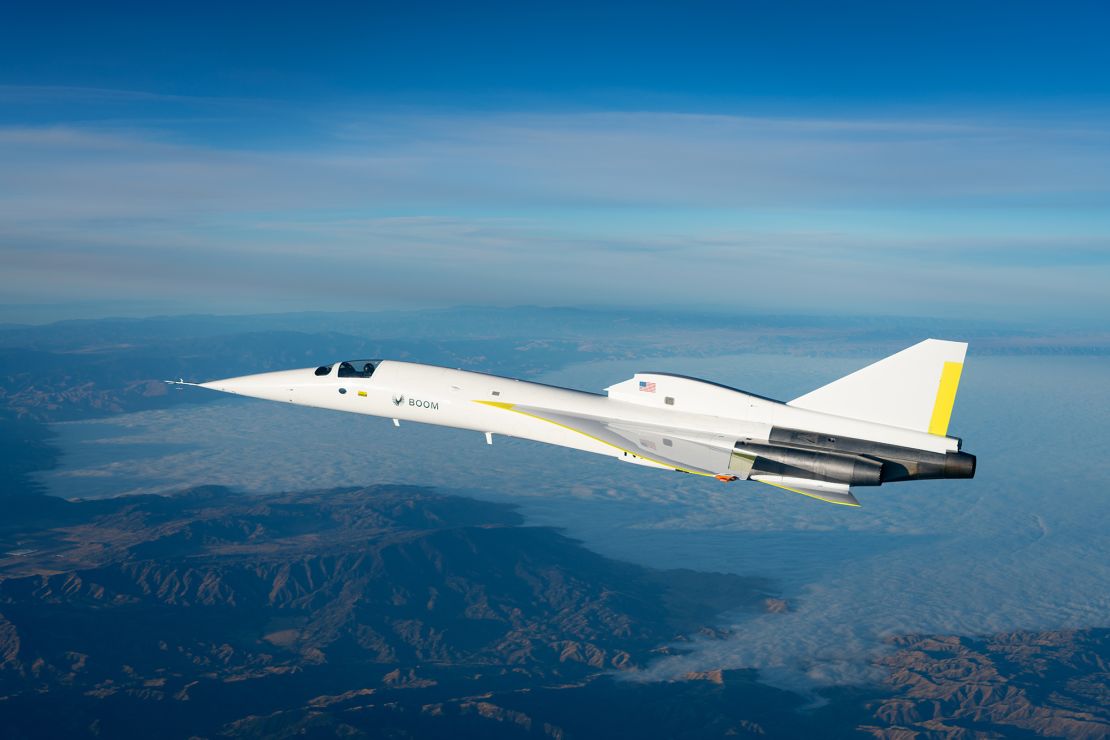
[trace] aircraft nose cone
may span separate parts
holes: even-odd
[[[250,380],[253,376],[241,376],[212,381],[198,384],[201,387],[222,392],[233,393],[238,393],[242,390],[251,385]]]
[[[313,370],[294,370],[248,375],[215,380],[199,384],[202,387],[217,391],[260,398],[272,399],[276,396],[287,396],[295,390],[296,385],[302,382],[311,374]]]

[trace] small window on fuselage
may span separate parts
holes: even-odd
[[[325,376],[329,375],[333,366],[330,365],[318,367],[315,371],[315,376]]]
[[[375,369],[374,362],[367,360],[357,360],[353,361],[345,361],[339,364],[338,377],[345,378],[357,377],[366,378],[371,377]]]

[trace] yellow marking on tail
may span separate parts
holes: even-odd
[[[940,436],[946,436],[951,417],[962,369],[962,363],[954,362],[945,362],[943,368],[928,432]]]

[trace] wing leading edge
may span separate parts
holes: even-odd
[[[640,424],[635,424],[503,402],[476,400],[481,404],[528,416],[583,435],[644,461],[683,472],[722,479],[748,478],[754,458],[734,451],[735,440]],[[761,474],[756,473],[750,479],[788,491],[830,503],[849,506],[859,506],[848,485],[807,479]]]
[[[660,428],[654,428],[643,425],[630,425],[590,416],[569,414],[552,410],[509,403],[482,400],[477,402],[541,420],[583,435],[647,462],[688,473],[713,477],[727,470],[730,451],[692,439],[687,435]]]

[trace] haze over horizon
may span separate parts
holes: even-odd
[[[59,23],[47,5],[12,8],[0,54],[0,285],[3,320],[205,312],[227,313],[497,305],[683,306],[763,313],[916,315],[1095,324],[1110,313],[1110,128],[1104,5],[1069,2],[1067,10],[980,3],[905,7],[873,2],[834,8],[704,2],[677,8],[663,4],[430,6],[339,4],[316,14],[291,6],[73,7]]]

